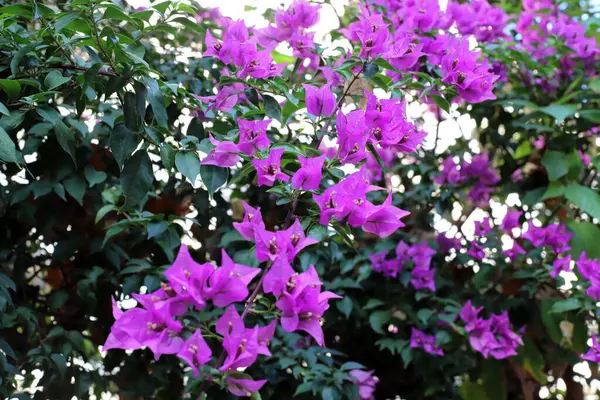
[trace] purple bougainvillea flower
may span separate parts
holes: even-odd
[[[233,306],[230,306],[226,312],[218,319],[216,329],[219,334],[223,335],[223,346],[227,354],[223,364],[220,368],[223,371],[240,368],[247,367],[253,364],[257,358],[258,350],[258,327],[251,329],[245,328],[243,321]]]
[[[140,308],[136,308],[128,310],[122,313],[116,313],[118,317],[111,328],[111,332],[103,348],[104,351],[115,348],[135,350],[147,346],[154,354],[156,360],[163,354],[174,354],[179,352],[183,344],[183,340],[178,335],[183,328],[181,322],[174,320],[167,307],[164,307],[159,310],[152,309],[148,310]]]
[[[286,257],[289,262],[292,262],[297,254],[304,248],[317,242],[317,240],[306,237],[299,220],[296,219],[294,223],[288,229],[283,231],[271,232],[261,228],[255,230],[256,251],[256,255],[259,261],[265,261],[269,259],[274,262],[279,256]]]
[[[306,158],[298,155],[298,160],[301,166],[301,168],[293,175],[291,182],[293,188],[299,190],[299,189],[308,190],[315,190],[319,188],[322,176],[322,170],[325,159],[324,155],[318,157]]]
[[[592,345],[585,354],[581,357],[582,359],[596,363],[600,363],[600,346],[597,340],[597,336],[593,334],[592,339],[593,344]]]
[[[237,164],[242,159],[238,154],[240,151],[239,146],[230,141],[222,141],[222,142],[215,140],[211,134],[209,137],[211,143],[215,146],[208,155],[207,157],[202,160],[201,165],[214,165],[222,167],[231,167]]]
[[[435,276],[435,272],[433,269],[425,268],[416,268],[411,271],[411,284],[416,290],[427,289],[433,292],[437,291],[436,290],[435,282],[434,278]]]
[[[319,345],[324,346],[324,340],[322,328],[320,323],[324,312],[329,308],[328,300],[334,298],[342,298],[330,292],[320,292],[321,284],[315,269],[312,265],[307,271],[295,277],[293,275],[289,287],[292,289],[282,294],[276,302],[277,307],[283,312],[281,319],[281,325],[283,329],[289,332],[300,330],[305,331],[314,338]]]
[[[230,306],[217,322],[216,327],[216,331],[224,337],[223,346],[227,354],[226,358],[223,365],[220,369],[224,371],[247,367],[253,364],[256,359],[258,354],[269,355],[268,345],[273,335],[275,327],[274,322],[262,328],[257,326],[251,329],[245,328],[244,323],[242,319],[233,306]]]
[[[221,86],[216,96],[195,96],[196,98],[205,103],[209,103],[210,104],[207,111],[213,108],[220,111],[228,111],[232,109],[238,102],[240,98],[240,91],[243,91],[244,85],[235,83],[237,84]]]
[[[427,335],[423,332],[413,327],[411,329],[410,348],[420,348],[424,350],[429,354],[443,356],[444,354],[443,349],[436,346],[436,337],[432,335]]]
[[[249,121],[241,119],[237,119],[240,133],[240,135],[238,146],[240,150],[249,156],[253,156],[256,152],[257,149],[265,149],[270,146],[270,142],[267,136],[266,131],[271,121],[270,119],[258,121]]]
[[[487,320],[478,316],[483,308],[474,308],[469,300],[462,308],[460,314],[461,319],[466,323],[465,330],[470,334],[469,341],[474,350],[478,351],[486,358],[491,355],[495,359],[503,359],[517,354],[516,349],[523,344],[521,337],[510,329],[510,323],[507,312],[499,314],[494,314]]]
[[[567,255],[563,257],[556,259],[552,264],[553,269],[549,274],[552,278],[556,278],[561,272],[570,271],[571,269],[571,255]]]
[[[460,238],[450,238],[445,235],[447,234],[440,233],[436,238],[436,243],[438,244],[440,252],[444,253],[448,253],[453,249],[458,250],[462,247]]]
[[[478,236],[485,236],[490,232],[492,228],[490,223],[490,219],[491,218],[487,217],[483,219],[484,220],[474,222],[475,231],[475,235]]]
[[[172,265],[165,272],[165,276],[169,282],[169,286],[173,288],[178,295],[183,296],[189,296],[193,304],[200,309],[206,305],[206,300],[201,290],[202,286],[206,279],[211,275],[214,270],[214,266],[208,263],[200,264],[194,261],[189,252],[187,246],[181,245],[176,258]]]
[[[399,228],[404,226],[400,219],[410,214],[409,212],[400,209],[392,205],[392,193],[389,192],[388,196],[382,205],[372,205],[370,202],[366,202],[366,217],[365,221],[362,225],[363,230],[377,235],[382,238],[389,236]]]
[[[256,256],[259,261],[263,262],[267,260],[275,261],[279,256],[287,258],[290,250],[291,243],[289,241],[289,236],[283,235],[279,235],[275,232],[268,231],[263,228],[255,228]]]
[[[410,69],[417,64],[419,58],[425,54],[422,50],[424,45],[413,42],[413,36],[408,34],[405,32],[398,32],[395,37],[393,45],[390,48],[384,55],[391,65],[400,70],[405,71]]]
[[[511,261],[515,261],[519,255],[524,255],[528,253],[515,241],[514,240],[513,245],[510,249],[508,249],[503,251],[504,255],[506,255]]]
[[[204,298],[211,299],[215,306],[220,307],[224,307],[234,302],[241,301],[245,299],[249,294],[247,286],[256,275],[260,272],[260,268],[254,268],[234,263],[224,250],[222,250],[222,266],[214,270],[213,272],[204,283],[202,290]]]
[[[194,332],[195,333],[184,342],[181,349],[177,354],[177,356],[187,362],[191,368],[195,377],[199,377],[199,368],[211,360],[212,352],[210,348],[203,339],[200,329],[199,329]]]
[[[272,293],[276,296],[280,296],[287,288],[288,281],[291,276],[295,274],[294,270],[291,266],[286,257],[277,257],[270,270],[266,273],[263,285],[263,289],[265,293]]]
[[[242,201],[243,206],[245,210],[245,214],[243,219],[241,223],[234,222],[233,225],[243,238],[247,240],[253,241],[255,238],[255,229],[260,228],[264,229],[265,227],[260,210],[260,208],[254,208],[250,206],[244,201]]]
[[[173,287],[166,283],[162,283],[160,288],[151,293],[145,294],[132,294],[133,298],[141,304],[145,308],[149,310],[154,309],[159,310],[164,307],[167,307],[170,314],[174,316],[179,316],[184,314],[187,310],[187,304],[193,300],[189,295],[185,294],[181,295],[177,293]]]
[[[503,220],[501,226],[500,224],[501,229],[502,229],[508,233],[512,232],[513,229],[521,226],[519,220],[522,214],[522,212],[515,210],[509,210]]]
[[[359,171],[346,177],[341,181],[325,190],[322,195],[313,194],[313,198],[319,207],[321,212],[320,221],[321,225],[327,225],[331,219],[335,217],[340,220],[348,216],[348,222],[351,226],[356,227],[363,225],[367,220],[366,193],[382,189],[369,184],[371,182],[366,178],[367,170],[363,168]],[[375,208],[369,208],[372,214],[380,209]],[[373,220],[375,223],[375,218],[380,216],[376,215]]]
[[[292,262],[296,255],[300,253],[305,247],[309,246],[318,242],[316,239],[311,238],[307,238],[301,225],[299,220],[297,218],[290,227],[284,231],[279,231],[278,234],[286,237],[289,241],[290,245],[288,255],[288,261]]]
[[[336,114],[336,128],[338,135],[339,152],[338,153],[342,163],[348,163],[355,164],[365,159],[366,155],[366,144],[369,136],[364,133],[365,119],[365,113],[361,110],[355,110],[346,115],[340,111]]]
[[[307,84],[302,84],[306,92],[305,101],[308,113],[316,117],[321,116],[332,116],[336,108],[336,99],[328,83],[320,88]]]
[[[350,38],[357,38],[351,40],[359,40],[361,43],[361,51],[359,56],[363,58],[368,57],[375,58],[383,54],[386,49],[387,41],[389,33],[388,30],[388,24],[384,23],[382,14],[374,14],[368,15],[360,14],[358,22],[349,25],[349,30],[352,30]]]
[[[365,371],[356,369],[349,372],[351,378],[355,383],[357,385],[359,394],[360,400],[374,400],[375,387],[379,381],[377,377],[373,375],[373,371]]]
[[[477,242],[473,240],[469,249],[466,253],[475,259],[480,261],[484,259],[486,254],[483,246]]]
[[[257,380],[257,381],[250,379],[239,379],[228,376],[225,380],[228,389],[234,396],[248,397],[252,396],[253,393],[258,392],[267,381],[265,380]]]
[[[252,163],[257,171],[258,179],[258,186],[273,186],[276,180],[280,180],[286,182],[289,180],[289,176],[282,172],[280,168],[281,158],[284,152],[284,148],[271,149],[268,157],[264,160],[253,160]]]

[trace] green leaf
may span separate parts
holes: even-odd
[[[121,176],[121,181],[123,192],[126,198],[125,206],[135,206],[139,204],[146,195],[152,188],[154,178],[151,161],[146,150],[138,150],[125,164]]]
[[[296,397],[297,395],[305,393],[310,391],[313,387],[313,382],[304,382],[298,386],[293,396]]]
[[[280,105],[274,97],[267,95],[263,95],[264,106],[266,115],[276,120],[281,122],[282,118],[282,110]]]
[[[532,150],[532,147],[530,142],[528,141],[524,141],[519,145],[515,151],[514,157],[515,159],[519,159],[527,156],[531,154]]]
[[[7,116],[11,114],[4,104],[0,103],[0,114],[7,115]]]
[[[275,62],[276,63],[282,63],[293,64],[296,60],[296,58],[292,56],[282,54],[274,50],[273,50],[271,54],[271,56]]]
[[[352,300],[347,296],[345,296],[342,300],[335,303],[337,308],[346,318],[347,319],[349,318],[352,312],[353,306]]]
[[[66,366],[66,358],[61,354],[52,354],[51,357],[57,368],[61,377],[65,376]]]
[[[51,296],[50,300],[50,304],[49,304],[52,309],[56,310],[64,306],[69,297],[69,293],[63,290],[61,290],[56,292]]]
[[[137,97],[135,93],[130,92],[126,92],[124,98],[123,112],[125,121],[125,126],[129,129],[135,132],[139,132],[141,127],[142,119],[138,111],[137,102]]]
[[[63,185],[69,195],[75,199],[80,205],[83,205],[83,200],[85,193],[86,189],[86,185],[84,179],[79,176],[76,176],[63,181]]]
[[[324,388],[321,394],[322,398],[322,400],[336,400],[340,399],[340,395],[338,391],[335,387],[329,386],[328,386]]]
[[[420,321],[424,324],[427,324],[428,321],[435,312],[434,310],[426,308],[422,308],[417,312],[417,316]]]
[[[555,343],[560,344],[562,340],[563,336],[560,327],[560,322],[563,318],[563,316],[557,315],[550,312],[556,300],[551,298],[545,298],[540,301],[539,306],[540,316],[543,324],[548,335]]]
[[[428,96],[427,97],[432,99],[437,106],[443,110],[448,113],[450,112],[450,103],[443,97],[439,95],[428,94]]]
[[[579,111],[579,115],[584,118],[592,122],[596,123],[600,123],[600,110],[581,110],[583,111]]]
[[[389,321],[392,315],[390,311],[377,311],[372,313],[369,318],[369,322],[371,326],[374,331],[381,334],[385,334],[382,328],[383,325]]]
[[[6,131],[0,126],[0,160],[7,162],[18,163],[22,156],[11,139]]]
[[[90,187],[92,187],[97,184],[101,183],[105,181],[107,177],[106,173],[102,171],[96,171],[94,167],[90,164],[88,164],[85,168],[84,173]]]
[[[174,167],[175,161],[175,149],[171,145],[167,143],[163,143],[160,148],[160,155],[163,166],[169,171]]]
[[[577,184],[569,184],[565,190],[565,197],[582,210],[594,218],[600,219],[600,195],[592,189],[588,187]]]
[[[466,380],[459,388],[459,390],[463,399],[466,400],[490,400],[486,393],[484,389],[480,384]]]
[[[17,81],[5,79],[0,79],[0,87],[9,97],[14,99],[15,98],[20,94],[21,89],[21,85]]]
[[[362,308],[362,309],[367,310],[375,308],[386,303],[378,299],[374,298],[371,299],[369,299],[367,303]]]
[[[44,80],[44,85],[47,90],[51,90],[64,84],[71,81],[71,78],[67,77],[63,77],[60,71],[53,70],[47,74]]]
[[[555,118],[557,124],[562,123],[568,117],[576,113],[579,105],[574,104],[558,105],[554,105],[547,106],[545,107],[539,108],[539,112],[540,111],[551,116]]]
[[[139,138],[135,133],[131,131],[123,124],[117,124],[110,134],[110,149],[120,169],[122,169],[125,162],[128,159],[138,146]]]
[[[202,140],[206,138],[206,136],[204,128],[202,121],[198,118],[193,118],[190,122],[186,135],[188,136],[192,136],[196,137],[200,140]]]
[[[62,120],[61,116],[58,112],[58,111],[51,107],[49,106],[44,105],[36,107],[35,111],[46,121],[50,122],[53,126],[60,120]]]
[[[200,173],[200,161],[198,155],[195,151],[181,151],[176,154],[175,159],[175,163],[177,170],[189,180],[192,185],[195,183],[196,179]]]
[[[212,165],[203,165],[200,170],[200,175],[205,186],[206,186],[210,196],[213,196],[215,192],[227,182],[229,175],[229,169],[216,166]]]
[[[376,75],[379,70],[379,67],[375,64],[367,64],[364,69],[363,72],[364,76],[368,79],[369,79]]]
[[[556,182],[551,182],[544,194],[540,200],[542,201],[547,199],[561,197],[564,195],[565,187],[562,183],[558,182],[554,181]]]
[[[167,127],[168,123],[168,118],[167,111],[164,104],[164,99],[160,90],[158,83],[153,79],[149,77],[145,77],[144,80],[148,89],[148,100],[151,105],[155,118],[159,125]]]
[[[547,378],[544,372],[545,363],[543,355],[542,355],[534,342],[528,337],[524,336],[523,339],[524,345],[519,348],[518,354],[516,357],[526,371],[540,383],[545,384],[547,380]]]
[[[72,22],[80,17],[80,13],[78,12],[70,12],[65,14],[64,14],[55,20],[53,26],[56,33],[61,33],[59,32]]]
[[[341,371],[347,371],[355,369],[363,369],[366,367],[365,366],[359,363],[355,362],[345,362],[340,368]]]
[[[588,258],[593,259],[600,259],[600,246],[598,246],[598,238],[600,238],[600,227],[590,222],[586,222],[568,221],[567,226],[574,232],[574,236],[571,239],[570,243],[571,247],[570,254],[577,260],[584,250]]]
[[[72,130],[60,120],[55,123],[54,129],[56,137],[62,149],[70,155],[76,167],[76,141],[75,136]]]
[[[10,67],[12,75],[16,77],[18,72],[18,68],[20,64],[23,57],[32,50],[36,48],[41,42],[36,41],[29,44],[23,47],[16,52],[13,57],[10,63]]]
[[[165,221],[161,221],[157,222],[153,222],[149,223],[147,228],[148,234],[148,239],[159,236],[161,234],[167,230],[169,226],[169,223]]]
[[[562,313],[564,312],[578,309],[582,307],[582,304],[580,300],[576,298],[568,298],[568,299],[556,301],[552,306],[549,313]]]
[[[559,179],[567,174],[569,170],[569,166],[568,162],[566,158],[566,154],[556,151],[547,151],[544,155],[541,161],[547,171],[550,181],[555,181]]]
[[[96,224],[107,214],[112,211],[116,211],[116,206],[112,204],[106,204],[99,209],[96,215],[95,222]]]

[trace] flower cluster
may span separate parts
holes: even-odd
[[[550,13],[543,11],[556,7],[553,3],[546,1],[528,1],[524,3],[525,12],[521,13],[520,17],[516,25],[516,30],[522,38],[520,43],[531,56],[539,60],[553,56],[558,52],[557,47],[549,38],[554,37],[561,39],[566,47],[575,53],[575,58],[579,59],[588,70],[592,71],[594,63],[600,52],[595,38],[586,36],[586,26],[561,12],[554,12]],[[574,67],[573,60],[569,59],[563,59],[561,64],[566,70],[567,77],[571,74],[570,70]]]
[[[209,302],[215,307],[221,308],[245,299],[249,295],[247,286],[261,270],[234,263],[224,250],[222,254],[222,267],[216,267],[210,263],[200,264],[194,262],[186,246],[182,246],[173,265],[165,273],[168,282],[162,284],[160,289],[148,294],[133,296],[142,307],[121,311],[113,299],[113,313],[115,320],[103,349],[105,351],[116,348],[133,350],[147,347],[152,351],[157,359],[163,354],[175,354],[189,364],[195,376],[199,376],[199,368],[210,361],[213,353],[211,349],[204,339],[200,327],[191,334],[183,327],[182,318],[190,305],[198,310],[207,306]],[[217,322],[217,332],[223,336],[223,347],[228,355],[220,369],[224,372],[251,365],[256,359],[258,354],[269,355],[267,345],[274,332],[276,322],[264,327],[256,326],[252,329],[246,329],[234,307],[230,306]],[[259,389],[265,382],[248,380],[235,381],[228,377],[228,386],[234,394],[242,392],[246,395]]]
[[[578,270],[582,277],[583,277],[591,283],[587,290],[587,295],[596,301],[600,301],[600,261],[596,259],[588,259],[586,253],[583,251],[576,263]],[[564,259],[570,261],[570,256]]]
[[[472,35],[483,41],[495,40],[503,37],[502,31],[506,25],[507,17],[501,9],[491,6],[484,0],[462,5],[451,3],[446,13],[441,13],[438,0],[416,1],[379,0],[374,2],[395,13],[389,15],[394,24],[386,23],[383,15],[365,8],[357,21],[350,24],[345,32],[348,38],[361,44],[361,57],[374,59],[381,56],[400,71],[405,72],[416,70],[420,56],[425,56],[432,65],[439,66],[444,83],[454,85],[459,95],[468,102],[476,103],[495,98],[492,91],[499,76],[492,72],[492,68],[487,61],[480,61],[481,53],[470,50],[468,38],[464,36],[452,36],[447,34],[438,34],[433,38],[423,34],[449,28],[455,22],[463,35]],[[387,72],[396,81],[401,79],[402,75],[394,71]],[[389,31],[393,25],[394,33]]]
[[[113,300],[114,323],[103,350],[117,348],[133,350],[148,347],[157,359],[163,354],[175,354],[188,363],[195,376],[199,376],[199,368],[211,360],[213,352],[205,340],[201,328],[192,328],[193,333],[189,334],[188,327],[184,327],[183,318],[190,305],[196,310],[204,309],[210,303],[215,308],[228,308],[216,322],[216,333],[222,337],[222,347],[226,355],[219,369],[225,373],[248,367],[254,363],[259,355],[270,356],[268,345],[275,332],[276,320],[264,326],[245,327],[244,320],[247,310],[240,316],[233,304],[247,299],[249,294],[248,285],[262,270],[235,263],[223,249],[222,254],[222,264],[219,268],[209,263],[199,264],[194,261],[186,247],[182,246],[173,265],[164,273],[167,280],[156,292],[133,296],[142,307],[121,311]],[[281,312],[281,327],[288,332],[302,330],[311,335],[319,345],[324,346],[324,340],[321,322],[329,300],[340,296],[320,290],[322,286],[314,267],[300,274],[296,273],[290,265],[296,255],[306,246],[316,243],[314,239],[306,238],[298,219],[286,230],[271,232],[266,230],[260,211],[244,204],[246,211],[243,221],[235,225],[243,238],[256,241],[256,257],[261,261],[268,261],[266,271],[260,283],[265,294],[271,293],[277,298],[276,305]],[[266,380],[238,379],[227,374],[226,380],[227,386],[234,395],[247,396],[260,389]]]
[[[328,300],[341,297],[331,292],[321,290],[322,284],[313,266],[301,274],[296,273],[290,264],[302,249],[317,242],[314,238],[307,238],[298,219],[288,229],[274,232],[266,230],[259,209],[255,209],[243,202],[246,212],[243,221],[234,225],[243,237],[256,242],[256,257],[261,261],[268,261],[268,266],[264,277],[263,286],[264,293],[270,293],[277,298],[276,306],[282,312],[281,323],[282,328],[290,333],[299,330],[305,331],[315,339],[319,345],[324,346],[324,339],[321,325],[324,312],[329,308]]]
[[[487,0],[478,0],[466,3],[449,2],[447,12],[456,24],[458,31],[463,35],[472,35],[480,42],[488,42],[500,39],[506,38],[505,30],[509,17],[500,7],[490,5]]]
[[[426,352],[433,355],[442,356],[444,355],[443,349],[436,344],[436,337],[433,335],[428,335],[421,331],[413,327],[411,330],[410,347],[413,348],[421,348]]]
[[[570,250],[569,242],[573,234],[569,232],[564,224],[555,223],[544,226],[535,226],[530,224],[528,230],[522,236],[523,238],[529,240],[534,247],[547,247],[557,254],[563,253]]]
[[[364,231],[372,233],[385,238],[404,225],[400,220],[410,213],[392,205],[391,191],[383,203],[379,205],[375,205],[368,200],[366,195],[368,192],[381,189],[370,184],[366,176],[366,169],[363,168],[357,172],[346,177],[338,183],[328,188],[320,195],[314,193],[313,197],[320,210],[320,223],[327,226],[334,216],[339,222],[343,220],[353,227],[361,227]]]
[[[382,273],[386,276],[396,278],[400,272],[402,272],[405,265],[410,262],[413,267],[411,271],[411,284],[417,290],[428,289],[434,293],[436,289],[435,282],[435,271],[431,266],[432,257],[436,254],[436,251],[425,243],[410,246],[401,240],[397,245],[395,253],[396,257],[392,259],[386,259],[387,255],[387,251],[385,251],[371,255],[370,258],[374,270]]]
[[[222,41],[217,39],[208,30],[205,38],[206,50],[203,56],[213,56],[217,58],[226,65],[232,64],[237,71],[237,76],[242,79],[248,76],[259,79],[272,77],[280,74],[286,64],[276,64],[273,60],[270,49],[258,50],[255,37],[251,37],[248,30],[243,21],[238,21],[229,26],[224,32]]]
[[[319,13],[320,5],[313,5],[305,0],[296,0],[285,10],[279,9],[274,13],[275,25],[272,25],[258,31],[258,39],[260,44],[266,48],[273,48],[278,44],[282,42],[286,42],[291,46],[294,51],[293,55],[302,59],[308,58],[310,61],[309,67],[316,68],[319,62],[319,58],[315,53],[314,32],[306,31],[315,25],[319,20]]]
[[[466,158],[461,164],[457,163],[454,157],[448,157],[442,163],[443,168],[440,175],[433,180],[438,184],[443,185],[473,184],[468,194],[468,198],[477,206],[487,206],[495,185],[500,181],[500,178],[495,170],[491,166],[487,154],[478,154],[473,156],[469,162]]]
[[[486,358],[490,356],[497,359],[503,359],[517,354],[516,349],[523,344],[521,337],[510,329],[510,323],[507,312],[500,314],[493,314],[487,319],[479,317],[479,313],[483,310],[484,307],[474,308],[470,300],[461,308],[460,317],[465,324],[465,329],[469,336],[469,341],[473,349],[479,352]]]

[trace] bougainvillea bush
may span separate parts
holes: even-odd
[[[74,0],[55,2],[0,2],[0,396],[12,399],[291,399],[349,399],[580,400],[598,394],[600,270],[600,214],[598,132],[600,122],[599,21],[588,1],[378,0],[341,2],[293,0],[276,9],[245,8],[248,15],[264,12],[262,25],[225,17],[219,10],[184,1],[158,1],[140,8],[119,1]]]

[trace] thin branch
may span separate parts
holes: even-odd
[[[71,70],[82,71],[84,72],[89,70],[89,68],[68,64],[60,64],[58,65],[53,65],[48,67],[51,68],[58,69]],[[115,77],[119,75],[113,72],[104,70],[101,70],[97,72],[97,73],[104,76]]]

